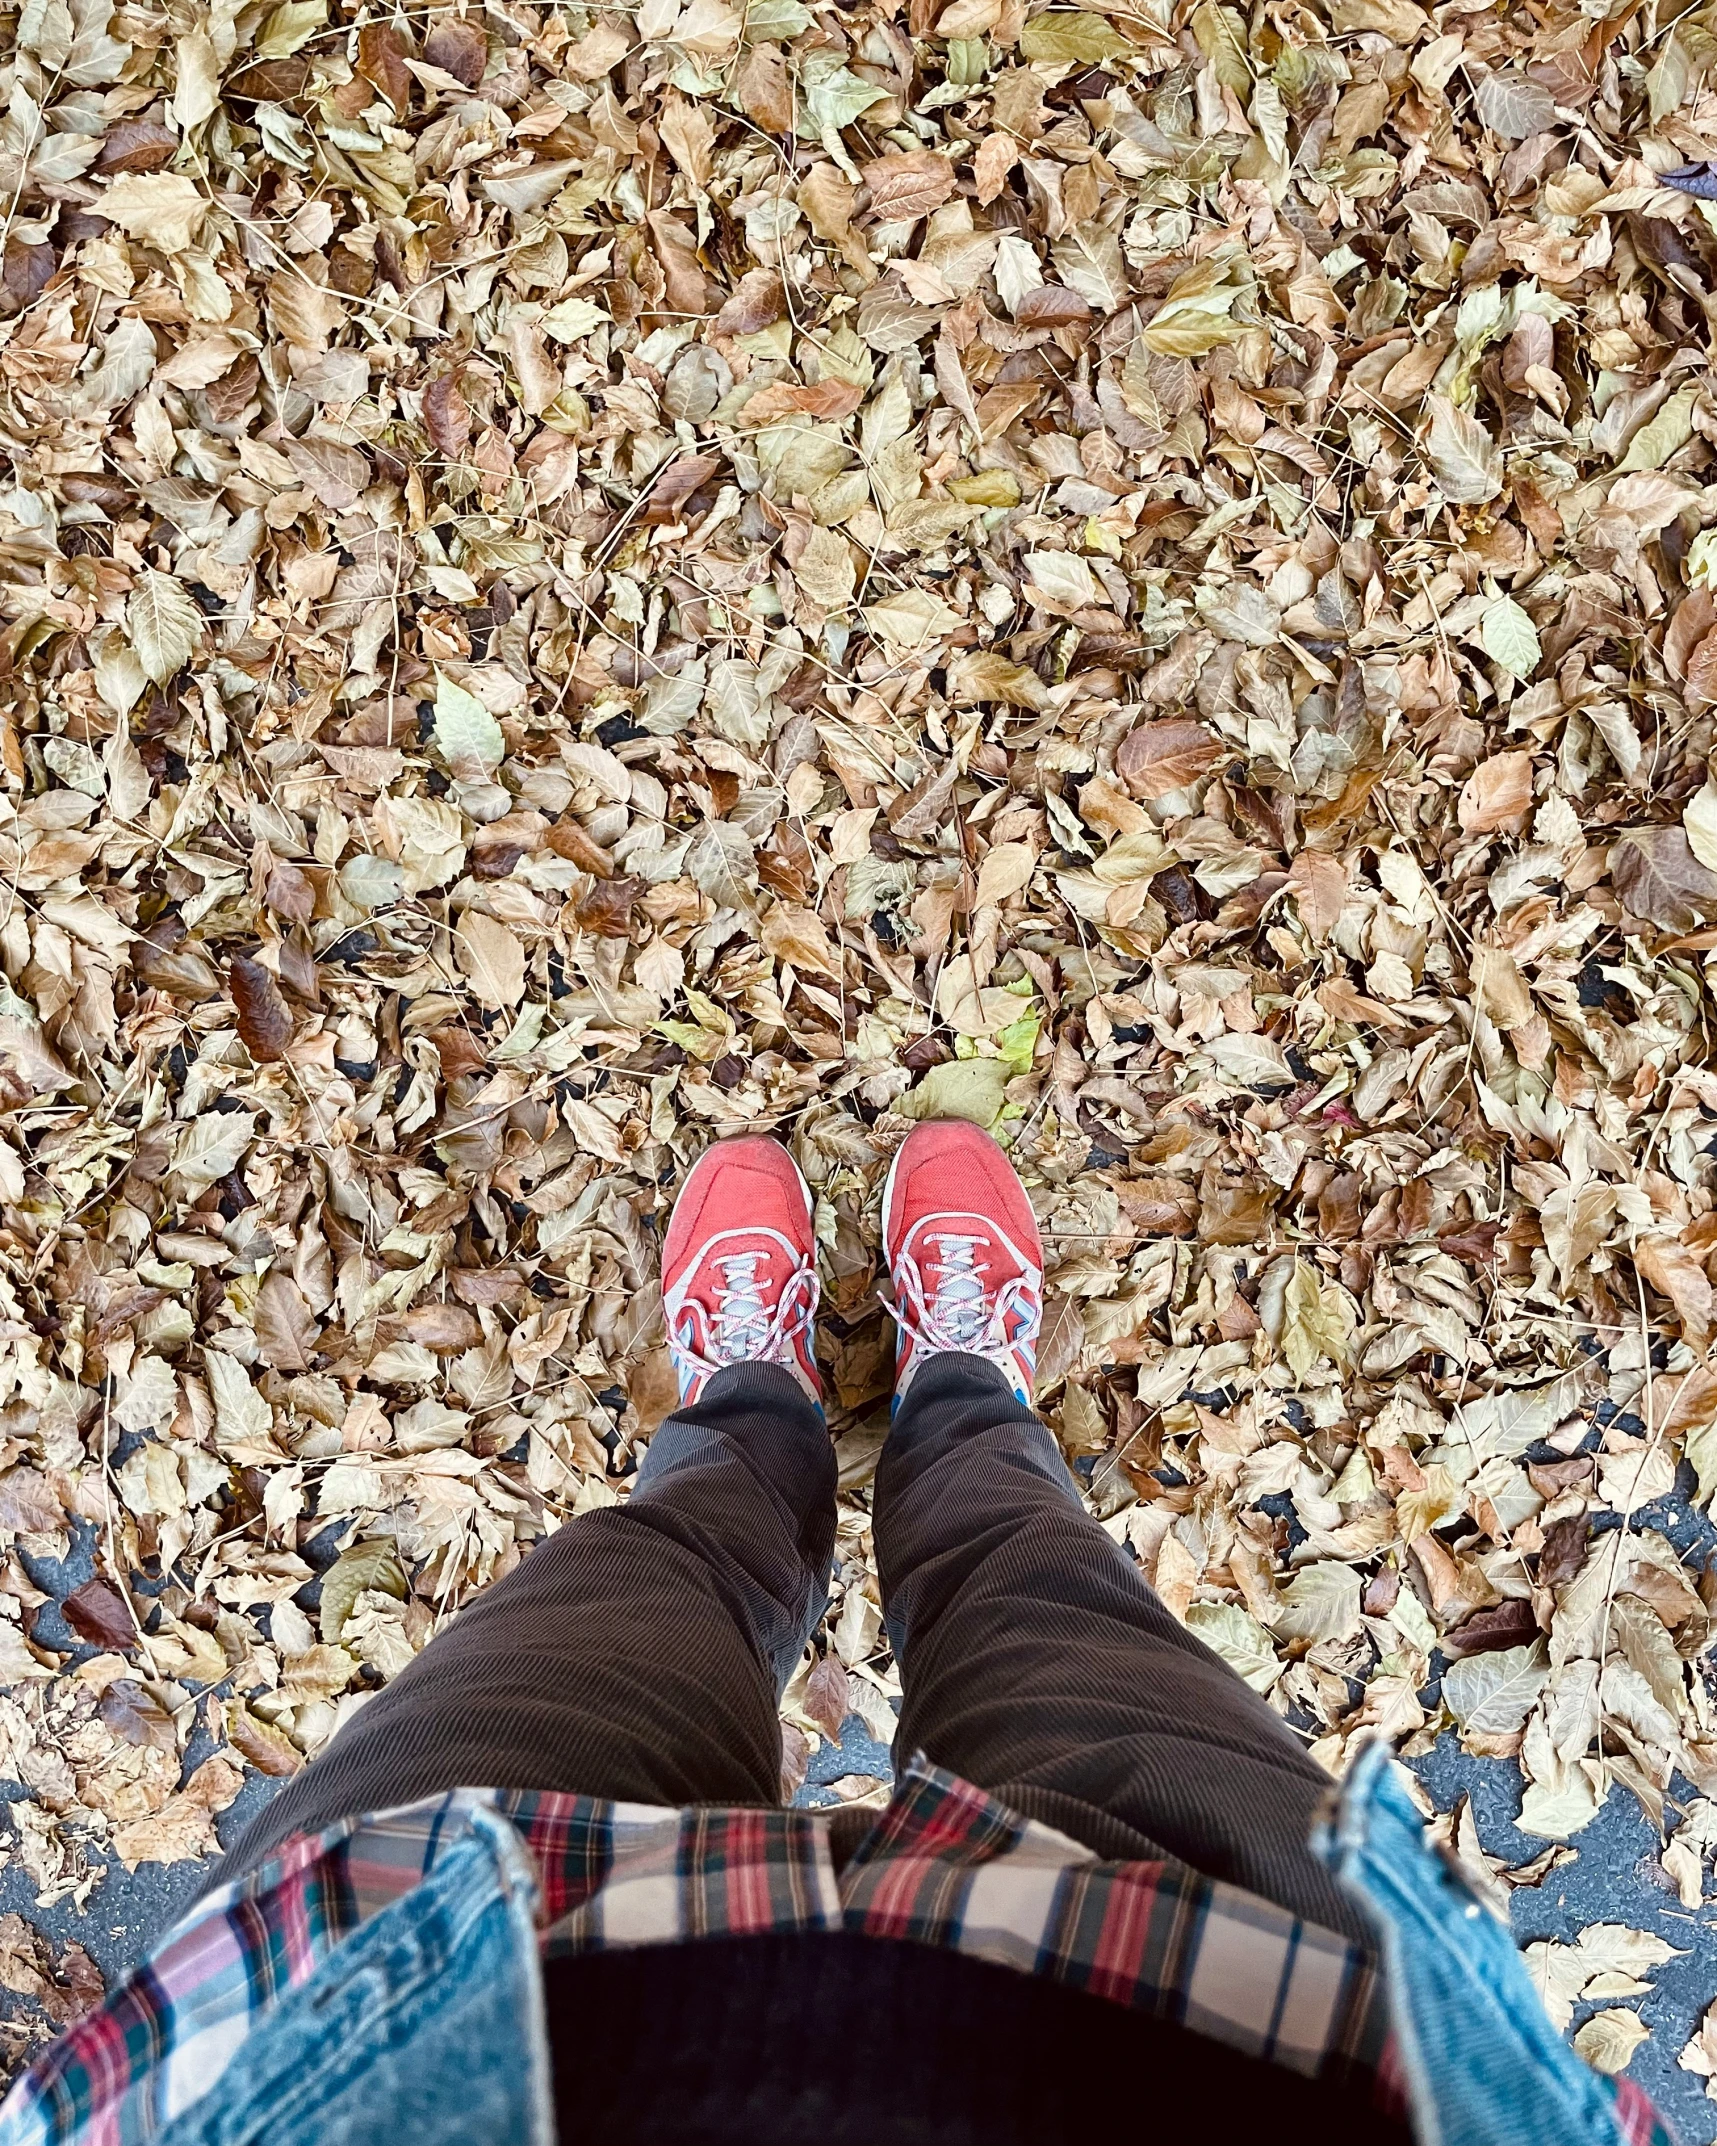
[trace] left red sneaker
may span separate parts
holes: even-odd
[[[695,1403],[716,1371],[741,1363],[770,1362],[786,1368],[819,1404],[823,1393],[812,1347],[812,1324],[819,1294],[810,1190],[788,1150],[765,1136],[717,1141],[697,1160],[673,1207],[663,1253],[662,1290],[669,1345],[683,1403]]]

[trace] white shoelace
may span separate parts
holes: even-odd
[[[897,1269],[894,1314],[897,1326],[915,1345],[928,1352],[954,1351],[999,1360],[1008,1357],[1012,1344],[1008,1329],[1010,1316],[1029,1302],[1030,1283],[1018,1275],[1003,1286],[991,1303],[984,1279],[989,1266],[977,1258],[978,1250],[990,1248],[987,1237],[947,1232],[925,1237],[924,1243],[940,1251],[922,1267],[912,1258],[902,1258]],[[934,1279],[934,1290],[925,1289],[926,1267]]]
[[[684,1338],[676,1340],[675,1350],[691,1369],[707,1374],[744,1362],[773,1362],[792,1368],[797,1344],[812,1325],[821,1285],[811,1264],[799,1265],[788,1275],[772,1313],[766,1301],[768,1253],[737,1254],[715,1262],[722,1278],[708,1330],[708,1354],[701,1353]]]

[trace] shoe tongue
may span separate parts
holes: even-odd
[[[936,1241],[934,1306],[936,1319],[952,1339],[963,1342],[977,1339],[984,1328],[988,1295],[982,1277],[975,1272],[974,1264],[978,1240],[953,1232],[943,1232]]]

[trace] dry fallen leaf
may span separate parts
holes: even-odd
[[[631,13],[252,11],[203,36],[135,6],[26,7],[6,59],[13,133],[0,323],[10,475],[0,501],[7,915],[0,952],[0,1253],[7,1404],[0,1492],[0,1656],[22,1777],[73,1784],[9,1804],[19,1864],[42,1900],[86,1898],[104,1860],[203,1856],[241,1767],[283,1778],[471,1599],[569,1515],[621,1498],[665,1409],[657,1253],[672,1188],[709,1138],[776,1130],[815,1188],[843,1493],[835,1599],[789,1712],[788,1777],[854,1712],[876,1733],[899,1686],[878,1614],[867,1468],[887,1410],[876,1203],[894,1150],[920,1116],[964,1115],[1009,1141],[1039,1208],[1051,1269],[1042,1394],[1090,1501],[1166,1595],[1334,1770],[1374,1732],[1415,1758],[1445,1735],[1520,1771],[1527,1829],[1577,1838],[1610,1794],[1717,1793],[1703,1664],[1713,1626],[1674,1501],[1717,1487],[1711,963],[1717,934],[1717,559],[1708,328],[1717,238],[1668,173],[1710,157],[1708,57],[1694,18],[1547,16],[1364,0],[1264,17],[1178,0],[1159,19],[971,0],[890,12],[703,0]],[[95,1574],[58,1622],[31,1587],[96,1519]],[[181,1784],[193,1721],[223,1752]],[[1494,1880],[1465,1811],[1449,1837]]]

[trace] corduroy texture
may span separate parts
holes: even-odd
[[[873,1506],[883,1595],[906,1694],[897,1740],[1110,1858],[1147,1858],[1162,1851],[1346,1935],[1368,1938],[1367,1924],[1305,1844],[1330,1780],[1260,1697],[1168,1612],[1129,1557],[1082,1508],[1055,1440],[986,1363],[946,1356],[921,1372],[880,1459]]]
[[[835,1464],[824,1421],[784,1370],[749,1365],[718,1375],[701,1404],[663,1423],[627,1503],[571,1520],[436,1639],[249,1827],[220,1875],[252,1865],[289,1834],[463,1785],[551,1789],[664,1804],[775,1802],[780,1778],[776,1695],[822,1609],[834,1533]],[[1082,1509],[1055,1441],[982,1359],[953,1355],[927,1363],[904,1402],[878,1465],[874,1525],[886,1607],[907,1694],[898,1740],[1110,1857],[1176,1856],[1333,1929],[1364,1936],[1363,1925],[1304,1843],[1326,1779],[1264,1703],[1167,1613],[1130,1560]]]

